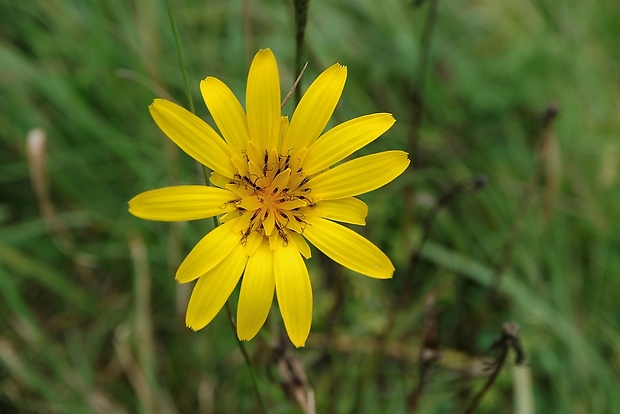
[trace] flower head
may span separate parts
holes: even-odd
[[[275,291],[287,333],[295,346],[303,346],[309,333],[312,316],[312,292],[308,272],[303,259],[312,256],[307,240],[336,262],[356,272],[375,278],[390,278],[395,270],[388,257],[369,241],[336,221],[364,226],[367,213],[366,203],[354,197],[384,185],[400,175],[410,163],[403,151],[388,151],[358,158],[329,168],[380,136],[394,124],[394,118],[388,113],[371,114],[342,123],[321,135],[340,97],[346,78],[346,67],[336,64],[324,71],[310,86],[297,107],[290,121],[281,115],[279,75],[274,54],[267,48],[257,53],[250,67],[247,84],[245,111],[228,87],[216,78],[207,77],[200,86],[204,100],[222,136],[202,120],[174,103],[158,98],[149,108],[155,121],[164,133],[189,155],[212,170],[210,179],[212,186],[176,186],[147,191],[129,201],[129,212],[140,218],[164,221],[184,221],[218,216],[222,224],[210,232],[197,244],[180,265],[175,278],[182,283],[197,280],[188,305],[185,323],[194,330],[202,329],[216,316],[243,275],[237,313],[237,331],[240,339],[249,340],[255,336],[267,319]]]

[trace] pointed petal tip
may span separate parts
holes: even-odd
[[[347,66],[339,63],[336,63],[324,70],[324,72],[330,72],[333,74],[339,74],[344,75],[344,76],[346,80],[347,70]]]
[[[309,331],[304,337],[298,335],[294,337],[289,334],[289,339],[293,345],[297,348],[302,348],[306,346],[306,342],[309,335]]]
[[[339,75],[343,77],[345,82],[348,75],[348,69],[346,65],[343,65],[339,63],[338,63],[335,65],[341,74]]]
[[[207,76],[202,80],[200,82],[200,87],[201,89],[206,87],[209,85],[214,83],[223,84],[225,85],[221,80],[215,77],[211,76]]]
[[[260,55],[266,55],[275,56],[270,48],[262,48],[256,53],[255,58],[259,56]]]
[[[265,59],[271,60],[275,61],[276,59],[274,54],[271,50],[270,48],[264,48],[258,50],[253,59],[253,62],[258,60]]]
[[[363,275],[374,279],[385,280],[393,279],[393,272],[389,272],[389,273],[378,274],[378,273],[373,275],[361,274]]]
[[[196,332],[201,328],[198,328],[192,324],[191,324],[186,321],[186,327],[190,329],[194,332]]]
[[[180,284],[184,284],[188,283],[197,279],[197,277],[195,278],[194,279],[193,275],[189,277],[187,276],[186,271],[185,273],[180,265],[175,274],[175,281]]]
[[[393,265],[392,266],[391,264],[390,269],[386,269],[385,273],[376,276],[373,278],[382,279],[392,279],[395,271],[395,269]]]
[[[375,276],[371,276],[371,277],[379,279],[392,279],[394,275],[395,271],[395,268],[393,264],[387,255],[385,255],[387,262],[382,265],[376,265],[374,266],[378,269],[379,267],[383,268],[381,272]]]
[[[395,154],[398,154],[398,156],[397,156],[399,160],[403,160],[403,158],[406,162],[405,169],[409,165],[411,161],[409,158],[409,153],[407,152],[402,151],[398,150],[393,150],[395,151],[391,151]]]
[[[159,105],[163,103],[163,102],[168,100],[161,98],[154,98],[154,99],[150,105],[149,103],[149,109],[154,108]]]
[[[189,283],[185,281],[182,281],[183,279],[180,274],[181,273],[177,270],[176,274],[175,275],[175,280],[180,284]]]
[[[250,341],[257,335],[261,328],[257,329],[253,329],[251,330],[247,327],[240,329],[239,330],[239,325],[237,325],[237,336],[240,341]]]
[[[376,116],[378,121],[389,123],[389,125],[386,130],[386,131],[391,128],[396,121],[396,120],[393,114],[388,112],[377,112],[379,113],[370,114],[366,116]],[[384,130],[384,132],[382,134],[386,132]]]

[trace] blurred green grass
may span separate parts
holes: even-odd
[[[460,412],[485,381],[469,367],[498,337],[503,321],[519,322],[531,382],[519,380],[517,369],[508,364],[480,405],[478,412],[529,412],[522,396],[531,393],[536,412],[606,413],[619,411],[620,317],[615,303],[620,293],[620,223],[618,173],[620,114],[619,6],[608,2],[567,3],[549,0],[509,3],[485,1],[439,2],[424,90],[425,105],[411,170],[386,188],[363,197],[370,207],[367,227],[359,230],[387,251],[398,269],[392,282],[365,279],[315,258],[309,262],[315,295],[314,323],[307,348],[294,352],[302,359],[316,395],[318,412],[409,412],[406,399],[419,380],[418,355],[429,297],[435,300],[440,359],[432,373],[416,412]],[[32,413],[159,412],[258,412],[248,376],[224,312],[199,334],[185,329],[183,319],[188,289],[173,280],[175,267],[210,225],[209,221],[178,226],[137,220],[126,212],[126,201],[143,190],[176,183],[202,183],[201,171],[167,140],[149,117],[147,107],[154,97],[167,97],[185,105],[182,78],[164,4],[158,1],[56,2],[0,2],[0,297],[0,411]],[[411,148],[411,90],[420,64],[421,38],[429,1],[419,7],[403,0],[310,2],[307,38],[309,68],[301,82],[304,89],[321,70],[337,61],[348,66],[348,82],[332,124],[370,112],[391,111],[399,122],[382,138],[360,152]],[[249,51],[270,46],[277,56],[284,88],[295,80],[293,5],[274,1],[250,2],[251,45],[244,24],[243,1],[173,3],[198,115],[211,120],[198,94],[198,81],[208,75],[223,79],[243,101]],[[272,360],[272,344],[283,326],[273,311],[266,329],[248,345],[271,413],[299,412],[281,388]],[[53,212],[46,215],[33,187],[25,137],[34,128],[43,128],[47,137],[47,177]],[[413,273],[409,262],[419,247],[425,219],[446,190],[478,174],[488,179],[484,189],[455,196],[436,216]],[[560,114],[543,135],[540,118],[551,102],[557,105]],[[413,187],[415,205],[404,195]],[[505,270],[497,287],[497,268]]]

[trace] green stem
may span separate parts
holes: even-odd
[[[230,301],[226,301],[226,309],[232,329],[234,334],[237,339],[237,343],[242,354],[245,362],[249,369],[250,377],[255,394],[259,404],[260,409],[262,414],[267,414],[267,411],[263,401],[262,396],[259,390],[258,383],[254,374],[249,356],[246,349],[244,344],[238,337],[236,331],[236,324],[231,310]]]
[[[186,68],[183,57],[177,26],[170,5],[169,0],[165,0],[166,7],[170,22],[175,42],[177,53],[182,74],[183,77],[185,90],[189,106],[191,112],[195,114],[195,110],[189,86]]]
[[[304,49],[304,42],[307,19],[308,6],[309,0],[294,0],[295,18],[295,25],[296,31],[295,42],[296,46],[295,53],[295,73],[297,74],[301,73]],[[295,88],[295,98],[297,105],[301,99],[302,93],[301,87]]]
[[[246,349],[244,345],[238,337],[236,333],[236,325],[230,307],[229,301],[226,301],[226,308],[233,331],[238,345],[248,369],[253,389],[259,404],[260,409],[263,414],[267,413],[258,384],[257,380]],[[183,77],[186,94],[191,112],[195,114],[195,110],[188,81],[187,73],[184,61],[176,23],[168,0],[165,0],[166,7],[174,37],[179,61]],[[203,172],[206,185],[209,185],[209,171],[206,166],[202,165]],[[213,217],[214,228],[219,225],[217,218]]]

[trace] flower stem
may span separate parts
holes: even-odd
[[[266,410],[254,371],[247,352],[244,345],[238,337],[236,333],[236,325],[231,310],[229,301],[226,301],[226,308],[234,335],[248,369],[252,386],[262,414],[268,414]],[[188,81],[187,73],[184,61],[176,23],[170,5],[169,0],[165,0],[166,7],[174,37],[180,66],[181,68],[185,89],[190,111],[195,115],[195,110]],[[206,166],[202,165],[203,172],[206,185],[209,185],[209,171]],[[217,218],[213,217],[214,228],[219,226]]]
[[[295,26],[296,30],[295,43],[296,46],[295,51],[295,73],[302,73],[302,65],[304,49],[304,42],[308,11],[308,6],[309,0],[294,0],[295,16]],[[301,87],[295,89],[295,99],[297,104],[301,100],[302,92]]]
[[[250,359],[244,344],[238,337],[236,333],[236,324],[231,310],[230,301],[227,301],[225,306],[229,319],[234,334],[237,339],[237,343],[242,354],[245,362],[249,369],[250,377],[255,394],[259,404],[260,409],[262,414],[268,414],[264,404],[253,369],[251,363]]]

